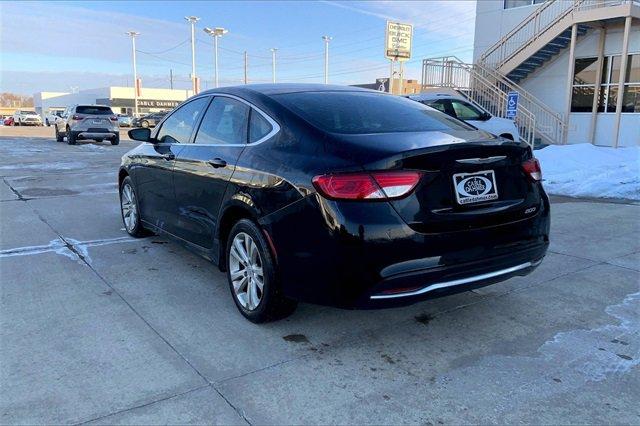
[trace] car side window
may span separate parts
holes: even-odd
[[[461,120],[482,120],[483,113],[479,109],[472,105],[466,102],[458,100],[451,100],[451,103],[455,112],[457,118]]]
[[[201,124],[195,139],[195,144],[245,144],[247,140],[247,123],[250,107],[244,103],[232,98],[217,96],[212,101],[204,116]]]
[[[427,104],[427,105],[442,112],[445,112],[446,114],[444,102],[440,101],[434,101],[436,102],[428,103]]]
[[[156,139],[161,143],[187,143],[199,118],[210,99],[209,97],[202,97],[189,102],[181,106],[177,109],[167,118],[158,132]]]
[[[251,109],[251,112],[249,124],[249,143],[253,143],[261,139],[267,135],[272,131],[273,127],[265,117],[255,109]]]

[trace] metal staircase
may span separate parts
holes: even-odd
[[[590,23],[639,14],[640,0],[548,0],[541,4],[525,19],[486,51],[475,64],[467,64],[454,57],[427,59],[423,61],[422,90],[432,87],[445,87],[457,90],[472,101],[482,106],[496,116],[505,117],[505,105],[508,92],[517,91],[520,95],[518,115],[515,120],[520,132],[520,136],[531,145],[539,143],[562,144],[567,130],[567,123],[564,115],[553,110],[517,84],[568,46],[571,40],[572,26],[576,24],[577,36],[586,34]]]
[[[457,91],[495,116],[505,117],[507,96],[508,92],[515,91],[520,94],[518,112],[515,121],[520,133],[520,137],[532,146],[542,143],[551,144],[558,144],[562,139],[562,134],[565,125],[562,119],[562,115],[555,112],[516,83],[498,72],[481,64],[472,64],[466,63],[455,57],[446,57],[423,60],[422,80],[423,90],[435,87],[449,88]]]

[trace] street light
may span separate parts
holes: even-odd
[[[216,89],[219,85],[218,82],[218,38],[222,36],[228,32],[228,30],[221,27],[212,28],[206,27],[203,31],[214,38],[214,65],[215,69],[214,86]]]
[[[196,94],[196,82],[195,59],[195,26],[196,22],[200,20],[200,18],[195,16],[188,16],[184,18],[191,24],[191,40],[192,62],[192,74],[191,72],[192,84],[193,94]]]
[[[328,84],[328,72],[329,52],[329,43],[332,39],[332,37],[325,35],[321,37],[325,43],[324,62],[324,84]]]
[[[134,92],[134,116],[137,117],[138,115],[138,87],[137,78],[136,57],[136,53],[135,38],[141,34],[138,32],[133,31],[129,31],[125,33],[125,34],[130,36],[132,41],[132,54],[133,70]]]
[[[271,48],[270,50],[272,53],[272,82],[275,83],[276,81],[276,53],[278,49],[276,48]]]

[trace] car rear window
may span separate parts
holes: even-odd
[[[351,134],[437,131],[460,130],[474,130],[474,128],[419,103],[405,98],[374,92],[299,92],[274,95],[274,99],[315,126],[325,131],[334,133]]]
[[[80,114],[95,115],[113,115],[113,112],[110,107],[104,106],[76,106],[76,113]]]

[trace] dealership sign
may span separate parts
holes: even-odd
[[[387,21],[385,44],[385,57],[392,60],[401,61],[405,61],[411,58],[413,26],[409,24]]]
[[[166,108],[170,109],[175,107],[183,101],[175,100],[162,100],[142,99],[138,99],[138,107],[155,108]],[[109,102],[111,106],[124,107],[134,107],[134,99],[113,98]]]

